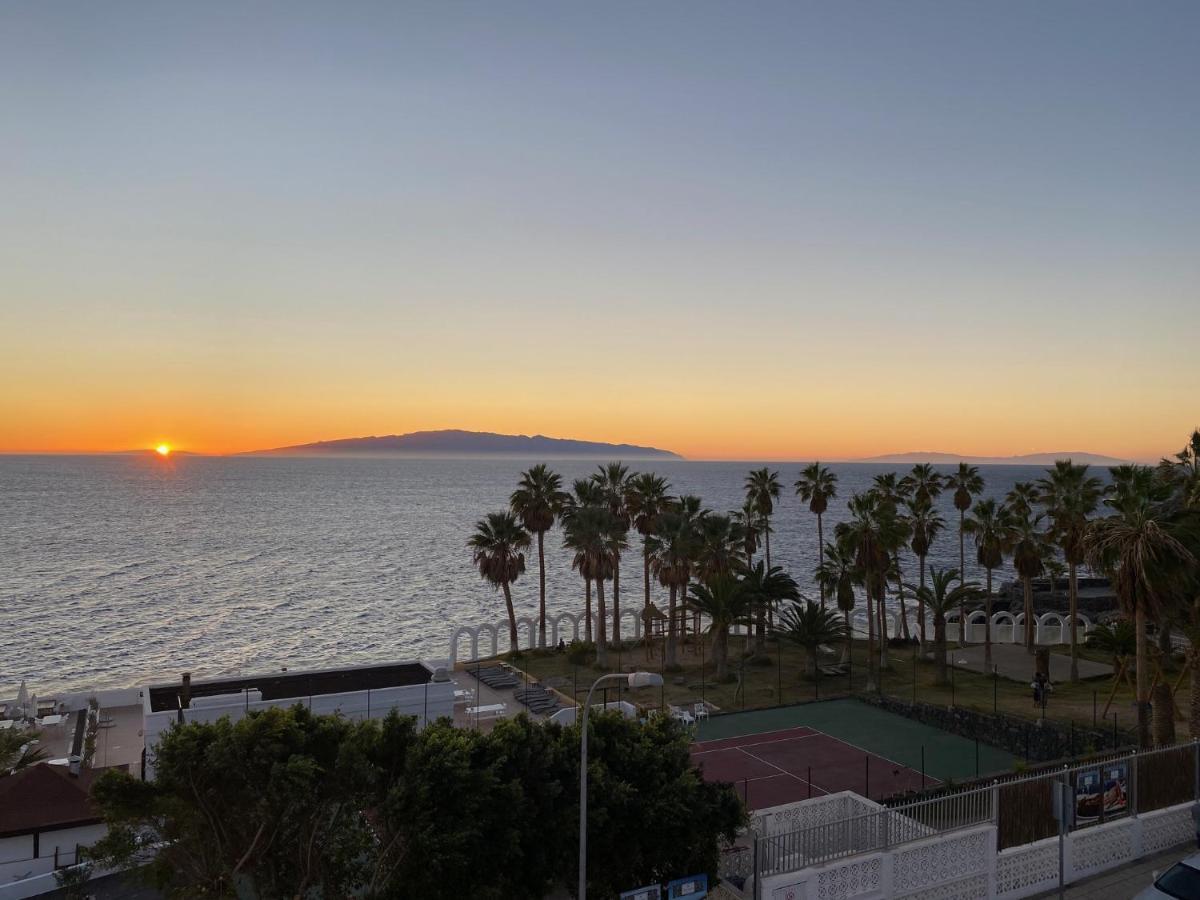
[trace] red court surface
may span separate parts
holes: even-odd
[[[801,726],[778,731],[694,743],[690,754],[707,781],[731,782],[751,809],[761,809],[821,795],[849,790],[876,800],[904,791],[921,789],[922,773],[811,728]],[[927,788],[940,782],[927,776],[923,782]]]

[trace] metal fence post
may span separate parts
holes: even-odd
[[[1138,818],[1138,804],[1139,798],[1138,781],[1139,755],[1137,750],[1134,750],[1131,759],[1130,785],[1131,789],[1130,797],[1131,803],[1131,818]],[[1102,792],[1104,789],[1103,778],[1100,787]]]
[[[759,838],[756,832],[754,836],[753,851],[753,874],[754,884],[753,895],[756,900],[761,896],[760,884],[759,847]]]
[[[1193,799],[1200,802],[1200,742],[1194,737],[1192,742],[1193,752]]]

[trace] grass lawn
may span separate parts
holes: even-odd
[[[745,637],[730,636],[730,670],[741,678],[724,684],[715,684],[710,645],[690,643],[680,647],[678,671],[664,671],[661,651],[649,656],[643,646],[627,642],[621,651],[611,650],[607,671],[592,665],[572,665],[564,654],[552,650],[523,652],[514,664],[570,697],[577,690],[581,695],[601,673],[640,670],[662,672],[664,687],[632,692],[614,687],[607,692],[607,700],[622,698],[655,709],[667,704],[688,707],[702,699],[726,712],[771,707],[851,694],[866,689],[867,643],[855,641],[850,676],[809,678],[805,672],[805,650],[787,641],[768,641],[768,659],[754,663],[743,660]],[[1033,705],[1028,684],[954,669],[952,686],[934,686],[934,663],[918,658],[912,647],[889,647],[889,668],[883,672],[881,691],[905,700],[999,712],[1032,720],[1042,716],[1042,710]],[[1113,683],[1108,676],[1074,683],[1058,682],[1045,710],[1045,718],[1091,727],[1095,715],[1098,726],[1112,728],[1114,714],[1120,728],[1133,727],[1132,694],[1123,681],[1118,687],[1106,723],[1100,720]],[[1175,698],[1181,712],[1189,708],[1190,694],[1186,677]],[[1178,737],[1188,737],[1186,721],[1176,720]],[[1168,670],[1168,677],[1173,684],[1180,670]]]

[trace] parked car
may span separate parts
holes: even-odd
[[[1154,900],[1154,898],[1176,898],[1176,900],[1200,900],[1200,852],[1175,864],[1158,876],[1153,885],[1145,889],[1136,896],[1135,900]]]

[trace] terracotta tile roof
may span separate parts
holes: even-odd
[[[46,830],[101,821],[99,812],[89,798],[90,787],[100,772],[93,769],[84,769],[78,777],[71,776],[67,766],[41,763],[5,776],[0,776],[0,837],[30,833],[36,830]]]

